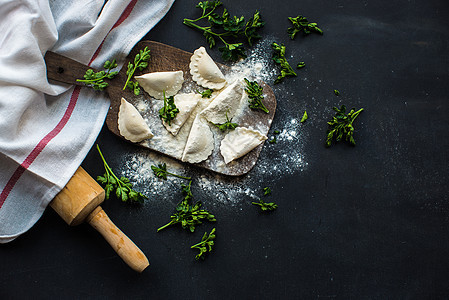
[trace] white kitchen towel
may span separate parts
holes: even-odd
[[[0,243],[9,242],[32,227],[41,216],[48,204],[67,183],[85,157],[95,141],[103,125],[110,102],[102,93],[86,87],[73,87],[47,82],[46,69],[43,57],[48,49],[97,68],[102,68],[104,61],[116,58],[121,68],[124,59],[133,47],[168,11],[174,0],[0,0]]]

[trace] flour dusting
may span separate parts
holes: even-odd
[[[126,163],[122,175],[130,178],[136,189],[150,197],[145,203],[150,206],[157,202],[167,201],[174,202],[182,199],[174,199],[177,194],[172,192],[180,190],[181,182],[187,185],[188,181],[170,176],[165,180],[156,177],[151,169],[151,165],[166,163],[168,171],[181,175],[192,177],[192,189],[195,199],[203,201],[211,210],[215,207],[231,208],[240,207],[260,198],[263,194],[263,188],[269,185],[274,192],[282,178],[304,170],[308,167],[304,146],[308,138],[307,124],[300,123],[301,114],[286,107],[283,101],[287,103],[294,97],[293,93],[286,91],[283,85],[272,85],[279,71],[272,61],[271,56],[270,40],[262,40],[253,47],[247,58],[230,66],[230,70],[225,73],[226,80],[230,82],[247,78],[252,81],[263,81],[271,86],[277,98],[278,106],[274,120],[268,135],[268,140],[276,139],[276,143],[265,143],[259,158],[254,168],[246,175],[239,177],[232,177],[221,175],[186,164],[174,159],[146,150],[138,150],[125,157]],[[154,106],[152,111],[156,111],[162,103],[154,101],[150,103],[142,101],[137,104],[138,110],[142,112],[147,111],[148,106]],[[184,92],[202,91],[194,83],[188,82],[184,87]],[[181,138],[185,138],[181,131]],[[256,129],[258,124],[253,124]],[[162,130],[163,126],[157,125]],[[301,81],[307,81],[306,77]]]

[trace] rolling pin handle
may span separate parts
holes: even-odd
[[[95,210],[90,213],[86,220],[89,224],[99,232],[112,247],[121,258],[133,269],[138,272],[142,272],[149,264],[148,260],[143,252],[120,230],[109,218],[102,208],[99,205]]]

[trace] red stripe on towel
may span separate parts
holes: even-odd
[[[77,85],[72,93],[72,94],[67,108],[63,116],[54,129],[49,132],[35,147],[25,159],[21,165],[19,165],[5,186],[0,195],[0,210],[12,190],[25,171],[34,161],[53,138],[59,134],[68,122],[74,110],[80,93],[81,87]],[[134,0],[129,3],[117,21],[113,26],[109,32],[120,25],[129,16],[138,0]],[[90,61],[89,65],[93,62],[98,55],[102,47],[104,40],[102,42],[95,52]],[[105,38],[106,40],[107,34]]]

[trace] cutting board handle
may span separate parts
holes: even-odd
[[[109,218],[102,208],[99,206],[87,217],[86,221],[101,234],[123,260],[135,271],[142,272],[149,264],[148,260],[143,252],[120,230]]]
[[[47,78],[60,82],[75,85],[84,85],[84,83],[76,81],[76,79],[84,79],[84,74],[89,68],[88,66],[69,58],[50,51],[47,52],[44,58],[47,68]],[[95,72],[97,71],[93,69]]]

